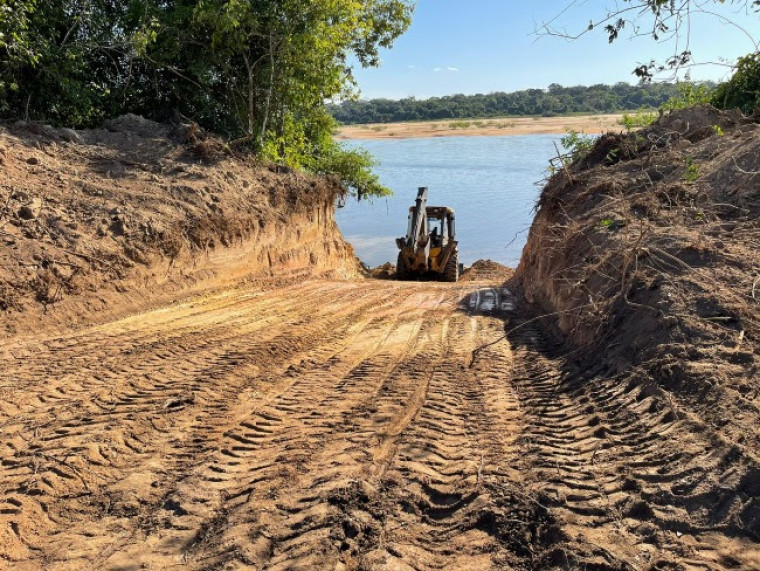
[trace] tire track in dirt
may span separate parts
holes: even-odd
[[[344,412],[341,431],[336,434],[332,453],[320,459],[324,467],[334,463],[330,470],[334,477],[328,478],[323,469],[315,470],[301,487],[320,494],[315,505],[320,509],[327,509],[328,517],[318,519],[282,544],[281,554],[277,553],[272,560],[272,569],[287,569],[295,565],[320,566],[340,563],[340,555],[347,547],[345,541],[346,527],[351,524],[343,520],[338,527],[333,519],[341,515],[335,504],[335,499],[356,482],[363,482],[371,486],[380,478],[384,467],[393,457],[398,437],[416,416],[425,398],[427,387],[445,352],[447,322],[434,319],[420,324],[410,337],[411,345],[404,353],[395,356],[389,368],[380,369],[381,374],[370,378],[370,397],[358,399],[352,408]],[[313,559],[314,548],[327,542],[332,552],[325,553],[328,559]],[[300,503],[315,503],[308,497],[302,497]],[[342,558],[351,563],[351,556]],[[349,536],[354,532],[348,528]]]
[[[356,412],[374,402],[376,394],[382,402],[390,400],[395,376],[404,365],[398,361],[406,355],[421,365],[428,360],[429,351],[420,320],[410,321],[406,320],[383,331],[370,345],[366,343],[359,359],[344,359],[342,367],[333,362],[325,371],[305,371],[302,381],[317,375],[328,381],[322,388],[326,392],[312,391],[319,398],[305,399],[299,394],[289,394],[287,401],[273,402],[249,427],[267,431],[257,443],[246,451],[245,464],[255,466],[255,480],[248,479],[246,488],[225,508],[229,515],[222,529],[214,530],[219,537],[206,533],[198,543],[203,544],[194,558],[266,560],[271,568],[288,567],[294,563],[319,565],[313,555],[324,549],[325,534],[330,532],[329,524],[317,515],[325,508],[324,495],[347,471],[346,461],[356,446],[352,441],[356,436],[354,432],[345,430]],[[237,547],[218,554],[219,544]],[[238,500],[243,493],[248,493],[243,503]]]
[[[570,565],[590,565],[603,569],[748,569],[760,567],[760,554],[755,533],[757,506],[757,462],[711,434],[706,427],[673,407],[673,401],[653,386],[621,382],[599,370],[577,371],[549,352],[540,331],[528,325],[509,337],[515,348],[515,374],[512,380],[519,391],[526,421],[522,441],[529,459],[533,494],[543,496],[560,522],[568,543],[564,556]]]
[[[163,367],[154,362],[137,361],[136,368],[159,373],[147,375],[138,383],[128,382],[121,394],[115,394],[116,405],[104,410],[89,410],[82,415],[76,409],[85,406],[85,399],[79,400],[77,408],[67,404],[62,412],[49,409],[35,425],[29,442],[16,432],[11,439],[12,454],[4,454],[2,460],[6,474],[2,489],[3,515],[22,520],[29,525],[28,536],[39,536],[46,529],[56,529],[56,519],[70,520],[91,518],[95,507],[100,517],[131,516],[138,510],[134,500],[121,497],[131,487],[144,488],[147,482],[123,478],[123,472],[141,473],[133,467],[140,457],[148,457],[146,464],[156,464],[156,450],[167,456],[162,471],[152,467],[141,478],[151,478],[185,458],[192,458],[213,435],[213,420],[224,417],[224,412],[247,377],[255,375],[262,363],[285,361],[303,349],[341,336],[352,321],[366,314],[370,306],[380,311],[391,306],[382,295],[373,295],[371,301],[361,302],[363,296],[354,293],[352,303],[342,303],[337,311],[309,309],[310,316],[301,328],[285,319],[280,328],[252,340],[247,337],[252,332],[237,328],[233,335],[223,327],[221,334],[209,329],[201,330],[208,338],[201,341],[196,334],[181,342],[174,338],[169,346],[175,354],[167,361],[165,378],[160,378]],[[109,491],[120,501],[96,492],[115,479],[122,485]],[[17,543],[23,544],[25,532],[22,525],[11,526]],[[165,346],[160,345],[154,349],[159,364],[166,361]],[[83,499],[93,497],[102,505],[82,505]],[[128,409],[120,414],[115,410],[119,405]],[[27,550],[35,551],[35,545],[27,543]],[[60,502],[62,497],[73,501]],[[178,458],[172,458],[174,448]]]
[[[367,373],[358,399],[348,396],[339,416],[316,409],[328,428],[328,445],[312,450],[307,463],[291,477],[293,482],[281,481],[274,499],[254,490],[244,504],[235,506],[210,536],[204,536],[206,547],[194,557],[213,569],[235,561],[266,569],[324,568],[487,568],[528,555],[524,528],[508,523],[507,513],[522,515],[515,507],[525,508],[508,479],[514,454],[501,454],[516,436],[517,401],[500,373],[509,368],[509,348],[494,349],[493,355],[501,370],[468,371],[467,364],[480,337],[477,318],[437,313],[421,323],[406,352],[392,351],[378,376],[374,358],[354,370]],[[500,322],[491,319],[488,340],[501,335]],[[482,466],[486,455],[495,465]],[[498,418],[487,418],[493,411],[499,413]]]
[[[509,339],[504,339],[504,321],[479,313],[481,295],[470,295],[473,285],[314,281],[272,291],[230,291],[60,336],[15,338],[0,346],[0,567],[61,570],[146,568],[371,569],[711,569],[758,568],[757,462],[681,409],[658,387],[625,382],[596,366],[579,371],[551,351],[539,331],[509,312]],[[482,295],[492,309],[501,297]]]
[[[395,453],[377,483],[381,491],[380,506],[370,506],[370,512],[382,513],[381,549],[373,541],[361,554],[363,563],[371,568],[406,569],[487,569],[521,566],[530,561],[532,547],[541,545],[544,524],[518,490],[514,479],[519,452],[513,445],[519,431],[519,405],[508,381],[512,355],[506,343],[497,343],[503,334],[501,320],[458,314],[451,319],[446,337],[446,356],[430,377],[425,398],[414,419],[400,435]],[[481,358],[470,366],[475,348],[480,348]],[[528,521],[536,524],[530,530]]]

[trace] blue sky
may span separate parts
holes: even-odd
[[[637,81],[631,72],[637,64],[664,58],[673,53],[673,44],[657,44],[650,38],[629,39],[625,33],[616,43],[609,45],[602,29],[571,42],[555,37],[537,38],[534,33],[537,26],[562,12],[570,1],[550,0],[535,2],[496,0],[418,0],[413,22],[407,34],[399,39],[393,49],[382,52],[383,65],[378,69],[355,69],[362,98],[385,97],[394,99],[409,96],[421,98],[459,93],[471,94],[545,87],[552,83],[571,85]],[[691,46],[696,60],[704,62],[735,58],[755,50],[752,41],[741,31],[707,15],[695,14],[692,18]],[[591,19],[597,19],[610,3],[579,0],[557,22],[573,32],[584,28]],[[721,6],[716,3],[711,9],[732,19],[743,26],[756,40],[760,39],[760,16],[746,13],[735,6]],[[715,66],[696,66],[691,71],[692,79],[725,79],[727,68]]]

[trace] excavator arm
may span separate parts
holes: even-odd
[[[427,205],[428,191],[428,187],[419,187],[415,206],[412,215],[412,219],[410,235],[407,238],[407,246],[413,247],[417,251],[419,247],[424,246],[428,241]]]
[[[397,244],[400,249],[409,248],[416,252],[427,244],[428,240],[427,204],[428,194],[428,187],[419,187],[415,206],[410,209],[410,220],[407,235],[403,238],[397,239]]]

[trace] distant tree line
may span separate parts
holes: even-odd
[[[614,85],[601,85],[564,87],[555,83],[544,89],[529,89],[510,93],[500,92],[472,95],[456,95],[418,100],[413,97],[397,100],[384,99],[354,100],[328,105],[328,110],[337,121],[346,124],[385,123],[405,121],[458,119],[467,118],[487,118],[503,116],[555,116],[579,113],[610,113],[642,109],[656,109],[678,94],[678,83],[656,83],[641,85],[633,85],[621,82]],[[709,91],[716,86],[709,81],[703,84]]]

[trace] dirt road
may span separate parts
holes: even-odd
[[[723,517],[724,511],[741,509],[731,488],[732,468],[708,433],[695,431],[689,421],[659,409],[645,392],[615,383],[592,369],[582,376],[555,354],[533,324],[514,314],[515,300],[505,291],[471,283],[447,284],[315,280],[278,289],[231,290],[64,335],[43,335],[5,340],[0,350],[0,567],[19,569],[532,569],[586,565],[594,569],[759,568],[757,545]],[[714,492],[715,480],[730,491]]]

